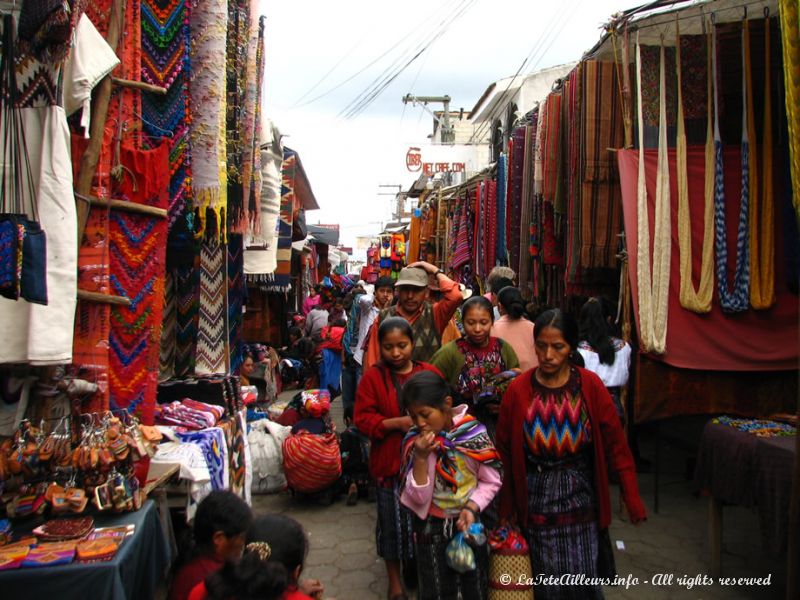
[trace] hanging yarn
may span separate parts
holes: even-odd
[[[729,292],[727,272],[728,255],[725,210],[724,173],[721,137],[719,127],[719,118],[718,85],[714,89],[714,131],[716,160],[715,165],[715,234],[717,289],[722,310],[729,313],[746,311],[749,305],[749,248],[747,236],[748,231],[749,167],[749,142],[747,128],[747,79],[745,66],[742,70],[742,99],[743,103],[742,120],[741,162],[742,166],[742,182],[737,241],[737,251],[733,285],[733,290]],[[712,68],[714,81],[717,81],[717,72],[716,28],[712,27]],[[746,26],[743,30],[742,56],[744,65],[749,64],[749,56],[745,52],[745,36],[750,40]]]
[[[666,341],[671,243],[669,175],[666,134],[665,54],[662,42],[660,66],[660,101],[658,166],[656,184],[654,242],[652,276],[651,281],[650,254],[650,234],[644,162],[644,132],[642,98],[641,48],[637,38],[636,50],[639,142],[639,157],[637,199],[637,220],[638,234],[637,267],[640,331],[643,350],[661,354],[665,352]]]
[[[787,117],[790,158],[791,183],[793,192],[792,199],[796,217],[800,222],[800,16],[800,4],[795,0],[779,0],[780,28],[782,39],[782,49],[784,70],[785,104]]]
[[[750,140],[750,150],[753,158],[750,162],[750,184],[749,219],[751,284],[750,289],[750,303],[754,309],[767,309],[775,302],[774,281],[774,202],[772,184],[772,140],[770,40],[769,18],[765,19],[765,67],[762,153],[763,175],[761,181],[761,195],[759,199],[758,178],[758,158],[756,146],[755,121],[754,107],[752,98],[753,90],[750,63],[746,64],[746,76],[750,83],[747,88],[748,100],[748,133]],[[749,29],[749,21],[745,21],[745,27]],[[763,203],[759,214],[759,202]],[[748,46],[745,53],[750,54]]]
[[[714,143],[712,119],[711,90],[712,79],[708,76],[707,113],[707,130],[705,152],[705,189],[702,256],[699,289],[695,289],[692,278],[692,249],[687,166],[687,144],[685,128],[682,87],[681,48],[679,24],[676,16],[676,51],[678,107],[676,152],[678,193],[678,231],[680,266],[680,302],[682,307],[697,313],[708,313],[711,309],[713,293],[713,256],[714,238],[713,219],[714,197]],[[710,39],[707,48],[707,57],[710,70],[711,55]]]

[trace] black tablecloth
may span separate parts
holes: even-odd
[[[785,550],[788,526],[788,514],[796,447],[796,436],[758,437],[726,425],[709,422],[704,429],[698,453],[694,482],[697,490],[709,493],[716,499],[725,503],[757,508],[764,551],[773,556],[778,556]]]
[[[81,600],[88,598],[115,600],[140,600],[153,598],[158,584],[170,563],[170,550],[163,533],[154,502],[149,499],[138,512],[113,516],[99,516],[94,519],[97,527],[105,527],[135,524],[134,534],[123,543],[112,561],[85,564],[77,563],[53,567],[27,568],[0,572],[0,594],[4,598],[28,599]]]

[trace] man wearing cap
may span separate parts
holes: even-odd
[[[442,345],[442,335],[450,320],[462,301],[462,295],[458,285],[432,264],[420,261],[403,268],[395,285],[398,299],[397,304],[382,311],[371,328],[368,344],[363,363],[365,369],[380,361],[380,351],[377,330],[382,320],[389,316],[398,316],[407,320],[411,325],[414,336],[413,360],[427,362]],[[442,299],[435,303],[428,302],[429,275],[434,276],[442,294]]]

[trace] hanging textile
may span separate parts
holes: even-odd
[[[542,190],[544,174],[543,165],[543,147],[547,125],[547,102],[546,99],[540,105],[538,114],[534,156],[534,194],[542,195]]]
[[[226,299],[227,295],[226,276],[226,247],[215,240],[205,240],[201,246],[200,261],[200,284],[198,334],[196,350],[195,373],[200,374],[216,374],[228,372],[226,352],[228,343]]]
[[[414,214],[410,218],[409,233],[409,237],[407,249],[407,262],[410,263],[420,260],[420,244],[422,220],[421,216]],[[416,212],[422,212],[418,208]]]
[[[485,193],[484,186],[484,181],[480,181],[474,190],[474,194],[471,203],[474,208],[474,218],[473,239],[471,263],[475,270],[476,275],[483,279],[486,275],[485,270],[486,240],[485,221],[487,217],[484,206]]]
[[[578,179],[581,183],[580,213],[580,247],[579,266],[616,268],[617,264],[618,235],[622,229],[622,216],[618,178],[614,163],[614,154],[608,148],[621,148],[624,143],[624,129],[621,100],[614,62],[601,62],[589,60],[582,63],[581,102],[581,128],[579,170]]]
[[[564,281],[571,294],[572,286],[578,282],[581,271],[579,267],[581,242],[581,196],[584,186],[580,179],[582,151],[581,143],[583,139],[583,106],[586,102],[584,98],[584,63],[579,63],[568,76],[570,83],[567,109],[569,113],[569,141],[567,150],[568,156],[568,171],[567,175],[568,189],[567,216],[564,224],[565,230],[565,255],[566,263],[564,275]]]
[[[152,424],[158,383],[159,353],[164,304],[165,262],[167,224],[166,219],[121,211],[110,211],[110,280],[112,293],[130,299],[130,306],[112,305],[110,313],[109,359],[110,408],[135,412],[145,424]],[[163,142],[152,150],[141,150],[123,146],[120,150],[120,159],[130,177],[125,177],[117,184],[112,183],[113,197],[166,210],[169,202],[169,145]]]
[[[486,268],[485,272],[487,276],[496,263],[496,253],[499,225],[498,220],[497,185],[495,181],[491,179],[486,179],[486,206],[487,224],[486,257]]]
[[[260,235],[262,223],[261,214],[262,205],[261,196],[263,184],[262,177],[262,154],[261,149],[264,121],[262,113],[262,96],[264,85],[265,64],[264,51],[266,16],[261,15],[258,20],[258,33],[256,43],[256,86],[254,128],[252,156],[253,165],[252,170],[248,211],[249,215],[249,228],[251,234]]]
[[[562,104],[562,93],[551,93],[547,98],[547,122],[544,139],[543,158],[543,178],[542,195],[546,201],[555,202],[559,183],[559,171],[561,163]],[[561,204],[555,209],[559,212],[563,212]]]
[[[518,285],[524,298],[529,298],[529,283],[532,272],[532,264],[530,250],[531,243],[530,232],[532,221],[531,214],[534,196],[533,192],[534,164],[534,143],[536,127],[537,111],[532,114],[532,125],[525,127],[524,145],[523,190],[518,230],[520,234],[518,243],[519,255]]]
[[[264,275],[262,289],[267,291],[286,292],[290,290],[291,286],[290,280],[291,266],[293,213],[295,200],[296,153],[286,147],[283,152],[283,160],[281,170],[281,199],[279,220],[278,225],[279,229],[277,244],[277,266],[274,272]]]
[[[194,374],[199,322],[199,289],[200,282],[199,253],[195,259],[192,266],[179,268],[176,272],[176,294],[177,312],[175,373],[176,377],[186,377]]]
[[[637,75],[637,94],[639,141],[639,157],[637,203],[637,269],[640,339],[644,351],[661,354],[665,353],[669,288],[671,240],[669,174],[667,150],[666,94],[665,83],[665,54],[662,47],[659,75],[660,93],[659,141],[655,207],[655,219],[652,270],[651,281],[650,248],[650,229],[645,178],[644,149],[644,127],[642,97],[642,72],[641,49],[637,39],[636,59]]]
[[[29,362],[35,364],[63,364],[71,362],[77,288],[78,248],[75,201],[73,197],[69,131],[63,109],[55,103],[60,64],[40,62],[27,53],[20,52],[17,57],[17,94],[20,119],[29,158],[33,190],[23,189],[24,194],[32,194],[36,199],[40,224],[47,237],[46,253],[48,304],[43,305],[0,298],[0,363]],[[17,175],[11,165],[3,165],[0,176],[9,178]],[[29,181],[22,184],[26,189]]]
[[[788,136],[790,151],[790,157],[791,183],[793,192],[792,199],[798,221],[800,221],[800,14],[800,7],[796,0],[779,0],[780,26],[782,41],[786,109],[788,125]]]
[[[679,39],[680,49],[679,56],[681,71],[681,82],[680,91],[683,101],[683,114],[685,119],[705,119],[711,90],[708,84],[711,67],[711,62],[708,57],[710,42],[707,34],[703,35],[682,35]]]
[[[170,179],[169,226],[173,225],[178,218],[185,218],[184,213],[187,201],[191,199],[191,175],[189,148],[189,133],[190,101],[189,90],[190,68],[189,60],[190,42],[190,9],[189,0],[141,0],[142,69],[141,80],[150,84],[168,89],[166,94],[147,93],[142,95],[142,130],[155,139],[167,136],[170,147],[169,167]]]
[[[454,244],[450,266],[452,270],[456,270],[469,263],[471,252],[471,240],[470,227],[469,196],[464,196],[460,200],[456,205],[460,209],[451,221],[456,229],[455,234],[451,236]]]
[[[160,343],[159,364],[159,382],[167,380],[174,377],[177,346],[177,302],[175,276],[173,272],[167,271],[165,276],[163,320]]]
[[[750,166],[749,214],[750,302],[754,309],[767,309],[775,302],[774,279],[774,201],[772,164],[773,160],[772,145],[772,120],[771,65],[770,54],[771,50],[769,18],[764,19],[765,57],[764,104],[763,121],[762,152],[764,173],[761,179],[761,195],[759,199],[758,161],[753,94],[753,84],[750,61],[746,63],[746,77],[749,83],[747,90],[747,124],[751,155]],[[750,55],[748,33],[745,53]],[[749,21],[745,21],[745,27],[749,30]]]
[[[676,18],[677,78],[678,110],[676,151],[678,198],[678,230],[680,273],[680,302],[682,307],[698,313],[708,313],[711,309],[713,290],[713,258],[714,236],[713,222],[714,194],[714,174],[715,158],[712,113],[711,96],[712,79],[708,77],[706,99],[707,113],[706,158],[703,235],[699,289],[695,289],[692,277],[693,268],[692,235],[692,227],[690,217],[686,150],[687,146],[682,83],[683,65],[682,59],[683,46],[678,23]],[[711,61],[711,44],[708,42],[706,51],[709,68]]]
[[[498,159],[497,167],[496,182],[497,218],[497,234],[495,250],[496,261],[498,265],[508,265],[508,253],[506,240],[507,214],[507,200],[506,196],[507,182],[507,163],[508,159],[506,154],[501,153]]]
[[[728,259],[727,232],[725,220],[725,208],[724,173],[722,144],[719,126],[719,85],[714,85],[714,132],[716,160],[715,165],[715,240],[717,289],[722,310],[726,312],[741,312],[748,309],[749,299],[748,213],[749,184],[748,179],[749,153],[747,123],[746,65],[749,61],[749,56],[744,53],[745,37],[749,38],[746,27],[742,31],[742,156],[742,184],[736,250],[736,263],[733,281],[733,290],[728,289]],[[717,83],[717,63],[718,59],[716,45],[717,36],[715,26],[712,30],[712,69],[714,80]]]
[[[245,304],[246,290],[243,274],[243,236],[238,234],[232,234],[229,239],[227,247],[227,265],[228,327],[230,355],[230,373],[237,372],[244,358],[243,351],[244,341],[242,335],[243,314],[242,309]]]
[[[524,168],[525,160],[525,128],[516,128],[512,134],[511,149],[509,160],[510,165],[507,208],[509,216],[507,220],[507,242],[509,250],[509,265],[517,274],[521,270],[520,239],[521,232],[520,227],[520,221],[522,209]]]
[[[192,75],[190,81],[190,90],[192,113],[190,136],[192,152],[192,189],[194,196],[194,208],[198,220],[195,224],[196,236],[206,235],[207,217],[209,210],[214,219],[213,237],[225,239],[225,223],[227,207],[227,170],[225,113],[226,107],[226,47],[228,20],[227,0],[205,0],[194,5],[190,16],[191,32],[191,57]]]
[[[660,117],[660,94],[659,79],[660,59],[662,47],[657,45],[641,45],[642,65],[642,107],[645,126],[658,126]],[[669,77],[666,81],[665,97],[667,126],[671,127],[676,124],[675,118],[678,92],[675,78]],[[676,47],[664,47],[666,66],[666,73],[676,73]]]

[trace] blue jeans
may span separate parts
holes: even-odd
[[[351,355],[346,355],[345,361],[342,368],[342,399],[344,411],[349,407],[354,410],[356,390],[361,373],[361,368]]]

